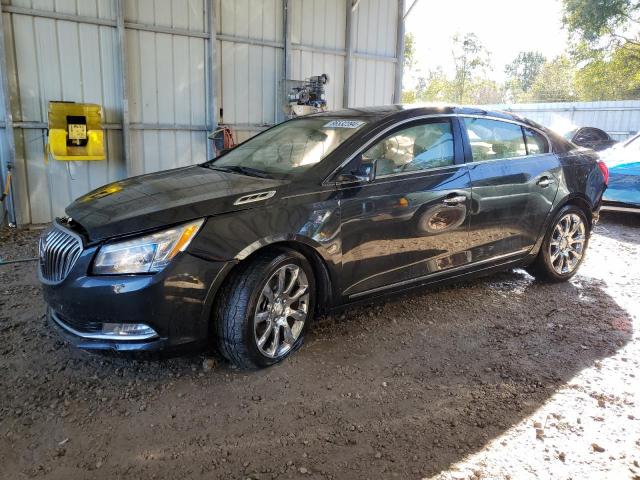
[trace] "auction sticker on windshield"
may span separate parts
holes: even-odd
[[[323,128],[346,128],[353,129],[358,128],[365,123],[364,121],[354,120],[333,120],[324,125]]]

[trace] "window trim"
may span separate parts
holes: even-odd
[[[382,179],[399,176],[422,173],[427,173],[433,171],[454,167],[461,164],[456,162],[457,158],[458,158],[456,145],[455,124],[451,118],[442,118],[442,121],[437,121],[440,119],[436,118],[431,121],[420,122],[413,126],[409,126],[405,128],[398,129],[396,132],[390,131],[390,135],[381,138],[380,141],[384,140],[407,129],[431,124],[442,123],[447,123],[450,127],[450,132],[452,137],[453,147],[453,164],[416,170],[398,172],[381,175],[377,175],[377,170],[374,170],[374,175],[372,181],[373,182],[379,179]],[[376,144],[373,144],[366,150],[360,153],[363,154]]]
[[[511,157],[505,157],[497,159],[489,159],[474,161],[471,150],[471,146],[466,127],[462,121],[460,125],[462,132],[466,150],[465,155],[465,162],[469,164],[481,164],[493,162],[497,162],[507,160],[516,160],[532,158],[554,154],[553,145],[549,137],[544,131],[520,121],[498,118],[493,116],[475,115],[460,114],[459,117],[466,118],[474,118],[490,120],[506,123],[514,124],[520,126],[523,139],[528,153],[528,148],[526,144],[526,140],[524,132],[524,128],[528,128],[541,134],[547,142],[549,148],[549,152],[531,155],[522,155]]]
[[[511,158],[528,158],[552,154],[554,153],[553,146],[548,135],[543,131],[535,127],[515,119],[506,119],[488,115],[453,113],[451,114],[432,114],[415,116],[395,123],[381,131],[358,148],[327,175],[321,183],[322,186],[333,186],[346,184],[332,181],[341,170],[345,167],[359,154],[363,153],[372,144],[389,132],[397,127],[407,123],[421,120],[445,118],[452,118],[458,121],[458,134],[460,138],[463,150],[462,152],[463,163],[439,168],[451,168],[460,165],[471,163],[493,162],[503,160],[485,160],[477,162],[469,162],[467,159],[467,152],[470,156],[470,146],[466,130],[460,121],[463,118],[477,118],[495,120],[518,125],[533,129],[543,135],[547,141],[549,146],[549,153],[522,157],[508,157]],[[430,172],[431,170],[416,171],[420,173]],[[456,132],[454,126],[454,146],[455,144]],[[411,172],[401,172],[408,174]]]
[[[530,154],[529,145],[527,141],[527,137],[526,130],[528,129],[535,133],[539,133],[537,130],[530,127],[521,126],[524,140],[525,142],[525,146],[527,153],[527,157],[547,155],[551,153],[551,145],[547,137],[541,134],[547,144],[547,148],[548,152],[538,153],[534,154]]]

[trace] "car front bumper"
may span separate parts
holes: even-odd
[[[229,262],[213,262],[185,253],[180,254],[162,271],[152,275],[90,275],[90,268],[96,248],[87,248],[82,254],[65,279],[56,285],[43,282],[43,294],[48,307],[47,315],[51,326],[56,329],[65,340],[79,348],[91,350],[140,351],[155,351],[203,345],[208,341],[211,308],[215,292],[231,265]],[[146,332],[121,332],[117,334],[103,330],[113,324],[131,328],[135,324],[150,327]]]

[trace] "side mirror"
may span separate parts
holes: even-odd
[[[366,163],[362,163],[362,159],[360,156],[360,160],[356,162],[357,166],[350,171],[345,171],[336,177],[336,183],[363,183],[372,181],[374,179],[375,165],[375,160]]]

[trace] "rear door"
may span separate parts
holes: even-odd
[[[470,249],[472,262],[484,261],[523,254],[532,248],[540,236],[546,219],[552,207],[558,189],[559,161],[551,151],[548,139],[540,131],[511,122],[487,118],[461,117],[467,148],[466,156],[471,181],[472,201],[470,220]]]
[[[410,122],[396,128],[365,146],[343,170],[348,174],[359,171],[368,172],[372,165],[375,170],[375,179],[359,184],[347,183],[339,186],[339,193],[342,223],[341,230],[343,261],[343,293],[349,297],[355,297],[392,287],[453,267],[467,264],[470,259],[466,251],[468,244],[468,213],[471,193],[468,166],[464,164],[461,136],[456,118],[444,117]]]

